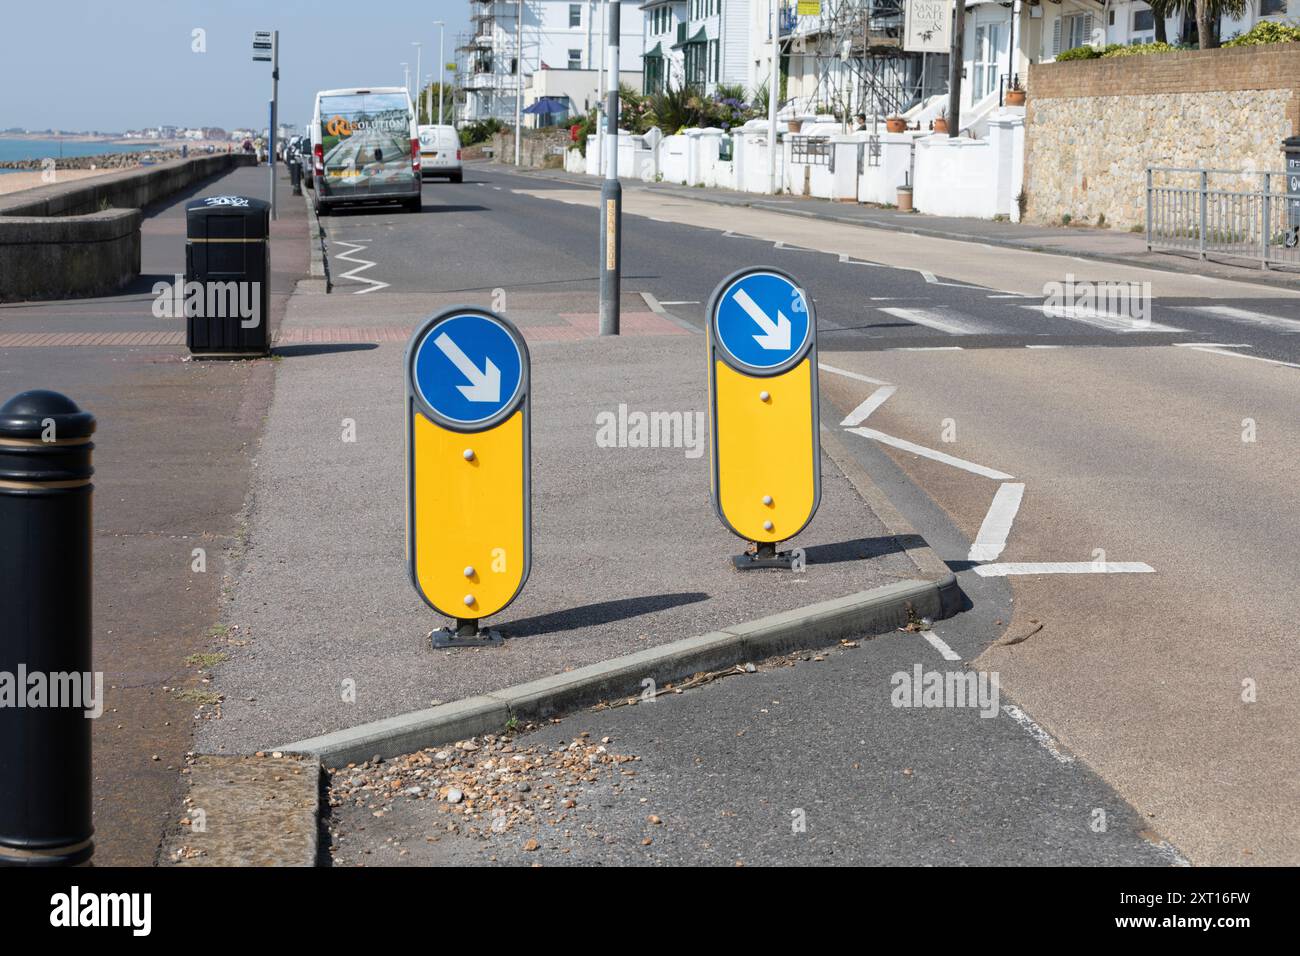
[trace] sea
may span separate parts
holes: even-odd
[[[27,139],[0,137],[0,162],[4,162],[31,159],[84,156],[110,153],[156,150],[160,148],[158,143],[133,143],[128,145],[105,141],[78,141],[50,139]],[[0,168],[0,174],[22,170]]]

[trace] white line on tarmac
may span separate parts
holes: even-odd
[[[352,258],[352,254],[366,248],[363,242],[348,241],[336,239],[335,242],[353,247],[344,253],[339,253],[334,256],[335,261],[347,261],[359,264],[354,268],[341,274],[337,278],[344,278],[363,283],[368,283],[369,287],[358,290],[352,294],[364,294],[388,287],[388,283],[355,274],[375,266],[377,262],[356,258]]]
[[[965,350],[960,346],[931,346],[929,347],[895,347],[887,349],[887,351],[925,352],[940,351],[960,351]]]
[[[1200,351],[1212,354],[1228,356],[1252,360],[1285,367],[1294,368],[1300,368],[1300,364],[1292,363],[1260,357],[1261,356],[1248,355],[1219,348],[1200,346],[1191,346],[1193,350]]]
[[[984,577],[1043,574],[1099,574],[1122,573],[1154,573],[1154,568],[1142,562],[1086,562],[1017,562],[979,565],[974,568],[977,574]]]
[[[1051,344],[1029,344],[1024,347],[1028,349],[1037,349],[1041,350],[1050,349],[1059,349],[1063,346]]]
[[[673,301],[661,301],[661,305],[667,306],[691,304],[701,304],[699,300],[675,300]]]
[[[955,652],[936,634],[932,631],[922,631],[921,634],[941,655],[946,661],[957,661],[961,660],[961,656]]]
[[[1230,343],[1192,342],[1186,342],[1184,343],[1173,343],[1174,347],[1197,348],[1253,348],[1253,346],[1243,343],[1238,343],[1234,344]]]
[[[1005,548],[1008,536],[1022,500],[1025,487],[1024,483],[1003,483],[998,489],[968,555],[968,561],[991,561],[997,558]]]
[[[1137,319],[1122,313],[1114,313],[1100,309],[1060,305],[1022,305],[1021,308],[1037,311],[1049,318],[1061,318],[1084,323],[1104,330],[1118,332],[1183,332],[1187,330],[1144,319]]]
[[[1236,322],[1266,327],[1289,332],[1300,332],[1300,320],[1290,319],[1229,306],[1217,305],[1208,306],[1177,306],[1179,310],[1203,314]]]
[[[908,452],[953,466],[972,473],[1000,481],[1014,480],[1014,476],[923,446],[866,427],[847,428],[849,432],[893,446]]]
[[[1073,756],[1065,753],[1060,749],[1056,741],[1040,726],[1024,712],[1014,705],[1004,704],[1001,710],[1018,723],[1023,728],[1059,762],[1063,764],[1072,764],[1074,760]]]
[[[892,395],[897,391],[897,387],[890,385],[885,385],[878,388],[865,400],[856,407],[840,424],[845,427],[857,426],[863,422]]]
[[[835,367],[822,363],[818,363],[819,370],[843,376],[854,380],[876,385],[888,385],[889,383],[884,381]]]
[[[896,307],[880,307],[879,311],[896,318],[902,319],[910,323],[923,326],[954,335],[964,335],[977,334],[982,330],[976,325],[965,320],[961,314],[947,309],[919,309]]]

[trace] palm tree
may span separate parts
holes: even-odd
[[[1185,18],[1190,17],[1196,22],[1199,49],[1208,49],[1220,46],[1220,41],[1215,26],[1224,15],[1239,19],[1249,7],[1251,0],[1157,0],[1164,9],[1163,16],[1181,12]],[[1156,40],[1162,40],[1163,27],[1162,12],[1156,3],[1149,3],[1156,15]]]

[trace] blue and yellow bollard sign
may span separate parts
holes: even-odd
[[[812,519],[820,499],[820,463],[816,329],[813,303],[794,278],[774,267],[752,267],[725,278],[710,297],[708,330],[712,500],[722,522],[730,531],[755,544],[755,551],[734,558],[737,568],[792,567],[790,553],[777,554],[776,544],[796,536]]]
[[[410,338],[405,355],[406,391],[407,517],[406,554],[409,578],[419,595],[436,611],[457,621],[454,628],[435,630],[431,636],[435,648],[500,642],[499,633],[478,630],[478,621],[506,608],[524,587],[531,564],[529,352],[522,336],[511,322],[491,312],[473,307],[452,307],[425,320]]]

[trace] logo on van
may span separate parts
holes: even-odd
[[[336,115],[326,122],[325,129],[330,135],[344,137],[351,136],[353,132],[353,126],[348,120],[340,116]]]

